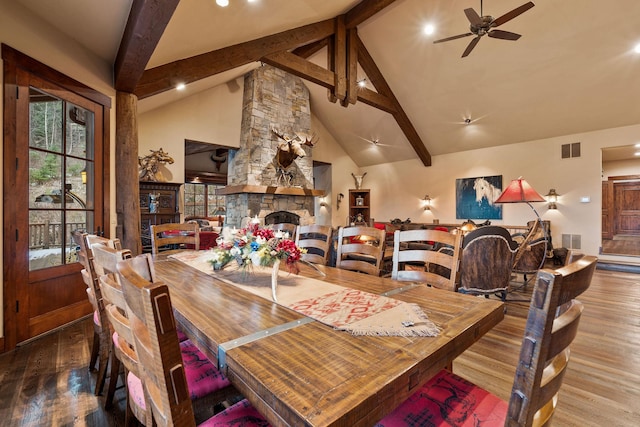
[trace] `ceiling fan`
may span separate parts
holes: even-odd
[[[495,29],[493,29],[505,23],[534,7],[534,3],[530,2],[526,3],[495,19],[491,15],[483,16],[483,2],[481,1],[481,8],[480,15],[472,8],[465,9],[464,12],[470,23],[470,32],[434,41],[434,43],[439,43],[465,37],[474,35],[476,36],[469,44],[463,53],[462,57],[468,56],[480,40],[482,36],[487,35],[493,38],[515,41],[522,35],[511,32]]]

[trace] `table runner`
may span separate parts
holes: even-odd
[[[280,271],[278,277],[278,304],[340,330],[344,330],[356,335],[399,336],[437,336],[440,330],[417,305],[382,296],[329,283],[313,278],[301,276]],[[250,267],[246,270],[242,270],[232,263],[222,270],[214,271],[208,261],[213,257],[209,251],[184,251],[169,256],[175,259],[232,285],[271,301],[271,267]]]

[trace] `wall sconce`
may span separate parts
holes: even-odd
[[[320,207],[327,207],[328,205],[326,201],[326,197],[321,197],[320,200]]]
[[[424,204],[424,211],[431,210],[431,201],[432,199],[428,196],[430,195],[425,195],[424,200],[423,198]]]
[[[340,204],[343,198],[344,198],[344,194],[343,193],[339,193],[337,196],[336,210],[339,210]]]
[[[549,190],[548,194],[545,195],[546,199],[549,203],[548,205],[548,209],[557,209],[557,205],[556,204],[559,196],[560,195],[555,192],[557,191],[553,188]]]

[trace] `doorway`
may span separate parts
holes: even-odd
[[[91,313],[92,309],[86,294],[86,287],[80,274],[81,266],[77,261],[76,249],[71,240],[71,232],[78,229],[102,234],[109,222],[108,205],[108,173],[108,127],[104,122],[109,113],[111,99],[2,44],[2,57],[4,61],[4,116],[3,211],[4,317],[4,350],[10,350],[19,343]]]
[[[634,146],[607,148],[602,150],[602,172],[603,176],[602,189],[602,254],[632,256],[640,256],[640,157],[634,153],[640,152],[640,147]]]

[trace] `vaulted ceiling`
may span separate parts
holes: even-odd
[[[227,8],[218,7],[213,0],[168,0],[163,2],[120,0],[68,0],[47,3],[40,0],[15,0],[47,22],[65,32],[96,55],[116,65],[115,82],[142,81],[133,90],[142,97],[139,106],[141,112],[231,80],[260,64],[258,60],[301,69],[313,78],[309,82],[313,112],[360,166],[416,158],[428,165],[430,156],[640,123],[640,56],[632,51],[640,39],[640,1],[620,0],[605,3],[599,0],[533,0],[536,6],[499,28],[523,35],[517,42],[484,37],[468,57],[460,58],[472,36],[433,45],[435,39],[469,32],[469,23],[463,9],[473,8],[480,14],[480,0],[349,0],[231,0]],[[333,91],[348,98],[346,102],[329,102],[327,74],[319,72],[336,66],[326,58],[349,58],[349,46],[356,46],[359,63]],[[483,5],[484,15],[499,16],[527,2],[523,0],[486,0]],[[136,49],[128,50],[121,43],[130,11],[134,17],[137,8],[147,8],[144,17],[127,28],[141,33],[125,36]],[[335,45],[348,50],[343,56],[327,55],[333,44],[321,42],[329,31],[338,40],[353,40]],[[162,91],[180,80],[182,74],[198,77],[182,92]],[[350,91],[348,83],[367,78],[367,92]],[[344,26],[317,24],[348,12]],[[427,21],[436,25],[436,33],[427,37],[422,30]],[[293,51],[313,39],[320,40],[314,49]],[[248,42],[287,31],[287,37],[274,36],[252,44]],[[162,5],[157,15],[147,15],[156,2]],[[227,47],[241,44],[243,51]],[[296,57],[278,48],[300,54]],[[199,55],[202,61],[187,59]]]

